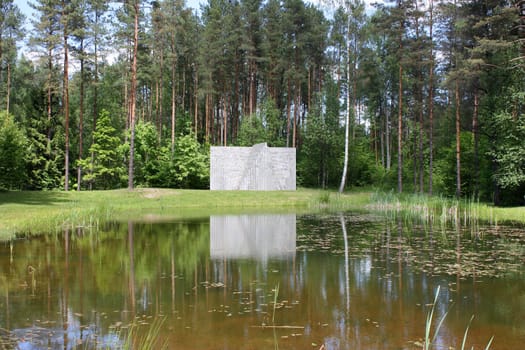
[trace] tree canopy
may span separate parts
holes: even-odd
[[[4,111],[0,133],[0,169],[21,174],[14,183],[8,175],[2,178],[0,186],[7,189],[85,189],[148,186],[207,188],[208,182],[208,151],[210,145],[249,145],[260,142],[298,149],[298,185],[329,188],[373,185],[396,190],[480,198],[500,204],[522,204],[525,200],[524,108],[525,80],[525,19],[522,1],[421,2],[416,0],[386,2],[371,8],[359,0],[340,2],[340,6],[319,7],[303,0],[209,0],[197,11],[188,7],[183,0],[134,1],[110,3],[98,0],[33,0],[32,32],[24,33],[21,26],[27,21],[13,0],[0,5],[0,108]]]

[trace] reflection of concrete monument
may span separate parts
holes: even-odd
[[[295,255],[296,247],[296,214],[284,215],[250,215],[228,216],[210,216],[210,254],[212,259],[229,258],[252,258],[264,260],[268,258],[283,258]]]
[[[267,147],[266,143],[262,143],[251,147],[211,147],[210,154],[210,190],[296,190],[296,152],[295,148],[285,148]]]

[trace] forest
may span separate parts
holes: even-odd
[[[307,187],[348,189],[368,185],[388,191],[434,194],[493,202],[498,205],[525,205],[525,0],[424,1],[404,0],[367,5],[360,0],[340,0],[317,4],[296,0],[210,0],[198,10],[189,8],[183,0],[128,1],[82,0],[30,0],[32,18],[26,18],[13,0],[1,0],[0,5],[0,190],[92,190],[142,187],[209,188],[209,145],[252,145],[263,141],[274,147],[294,147],[297,151],[297,184]]]

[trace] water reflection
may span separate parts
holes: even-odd
[[[171,349],[317,349],[413,349],[424,333],[425,317],[437,286],[442,290],[435,314],[436,320],[449,312],[437,340],[443,347],[459,347],[470,316],[475,313],[467,347],[484,348],[490,336],[495,335],[494,348],[513,350],[525,342],[525,281],[523,277],[525,234],[520,228],[485,228],[483,234],[473,235],[459,227],[440,232],[432,227],[409,226],[404,222],[377,222],[366,216],[342,215],[220,217],[159,223],[124,222],[112,224],[97,232],[68,231],[63,234],[0,244],[0,341],[4,341],[1,328],[8,328],[23,349],[93,349],[95,339],[106,350],[119,348],[117,329],[133,323],[147,327],[158,317],[166,319],[160,337],[169,341]]]
[[[263,261],[267,261],[270,258],[285,258],[294,257],[296,252],[296,214],[268,215],[210,216],[210,255],[212,259],[228,259],[251,258]]]

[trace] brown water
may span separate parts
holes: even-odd
[[[425,321],[438,286],[440,291],[434,314],[433,328],[447,314],[435,341],[434,349],[460,348],[464,333],[468,327],[467,348],[483,349],[493,335],[492,349],[524,349],[525,339],[525,229],[516,227],[438,228],[383,222],[370,216],[350,214],[341,215],[269,215],[206,218],[199,220],[152,223],[115,223],[97,232],[79,231],[0,243],[0,339],[5,348],[34,349],[118,349],[126,340],[125,333],[133,322],[135,334],[147,333],[152,324],[161,324],[158,338],[167,343],[170,349],[420,349],[425,330]]]

